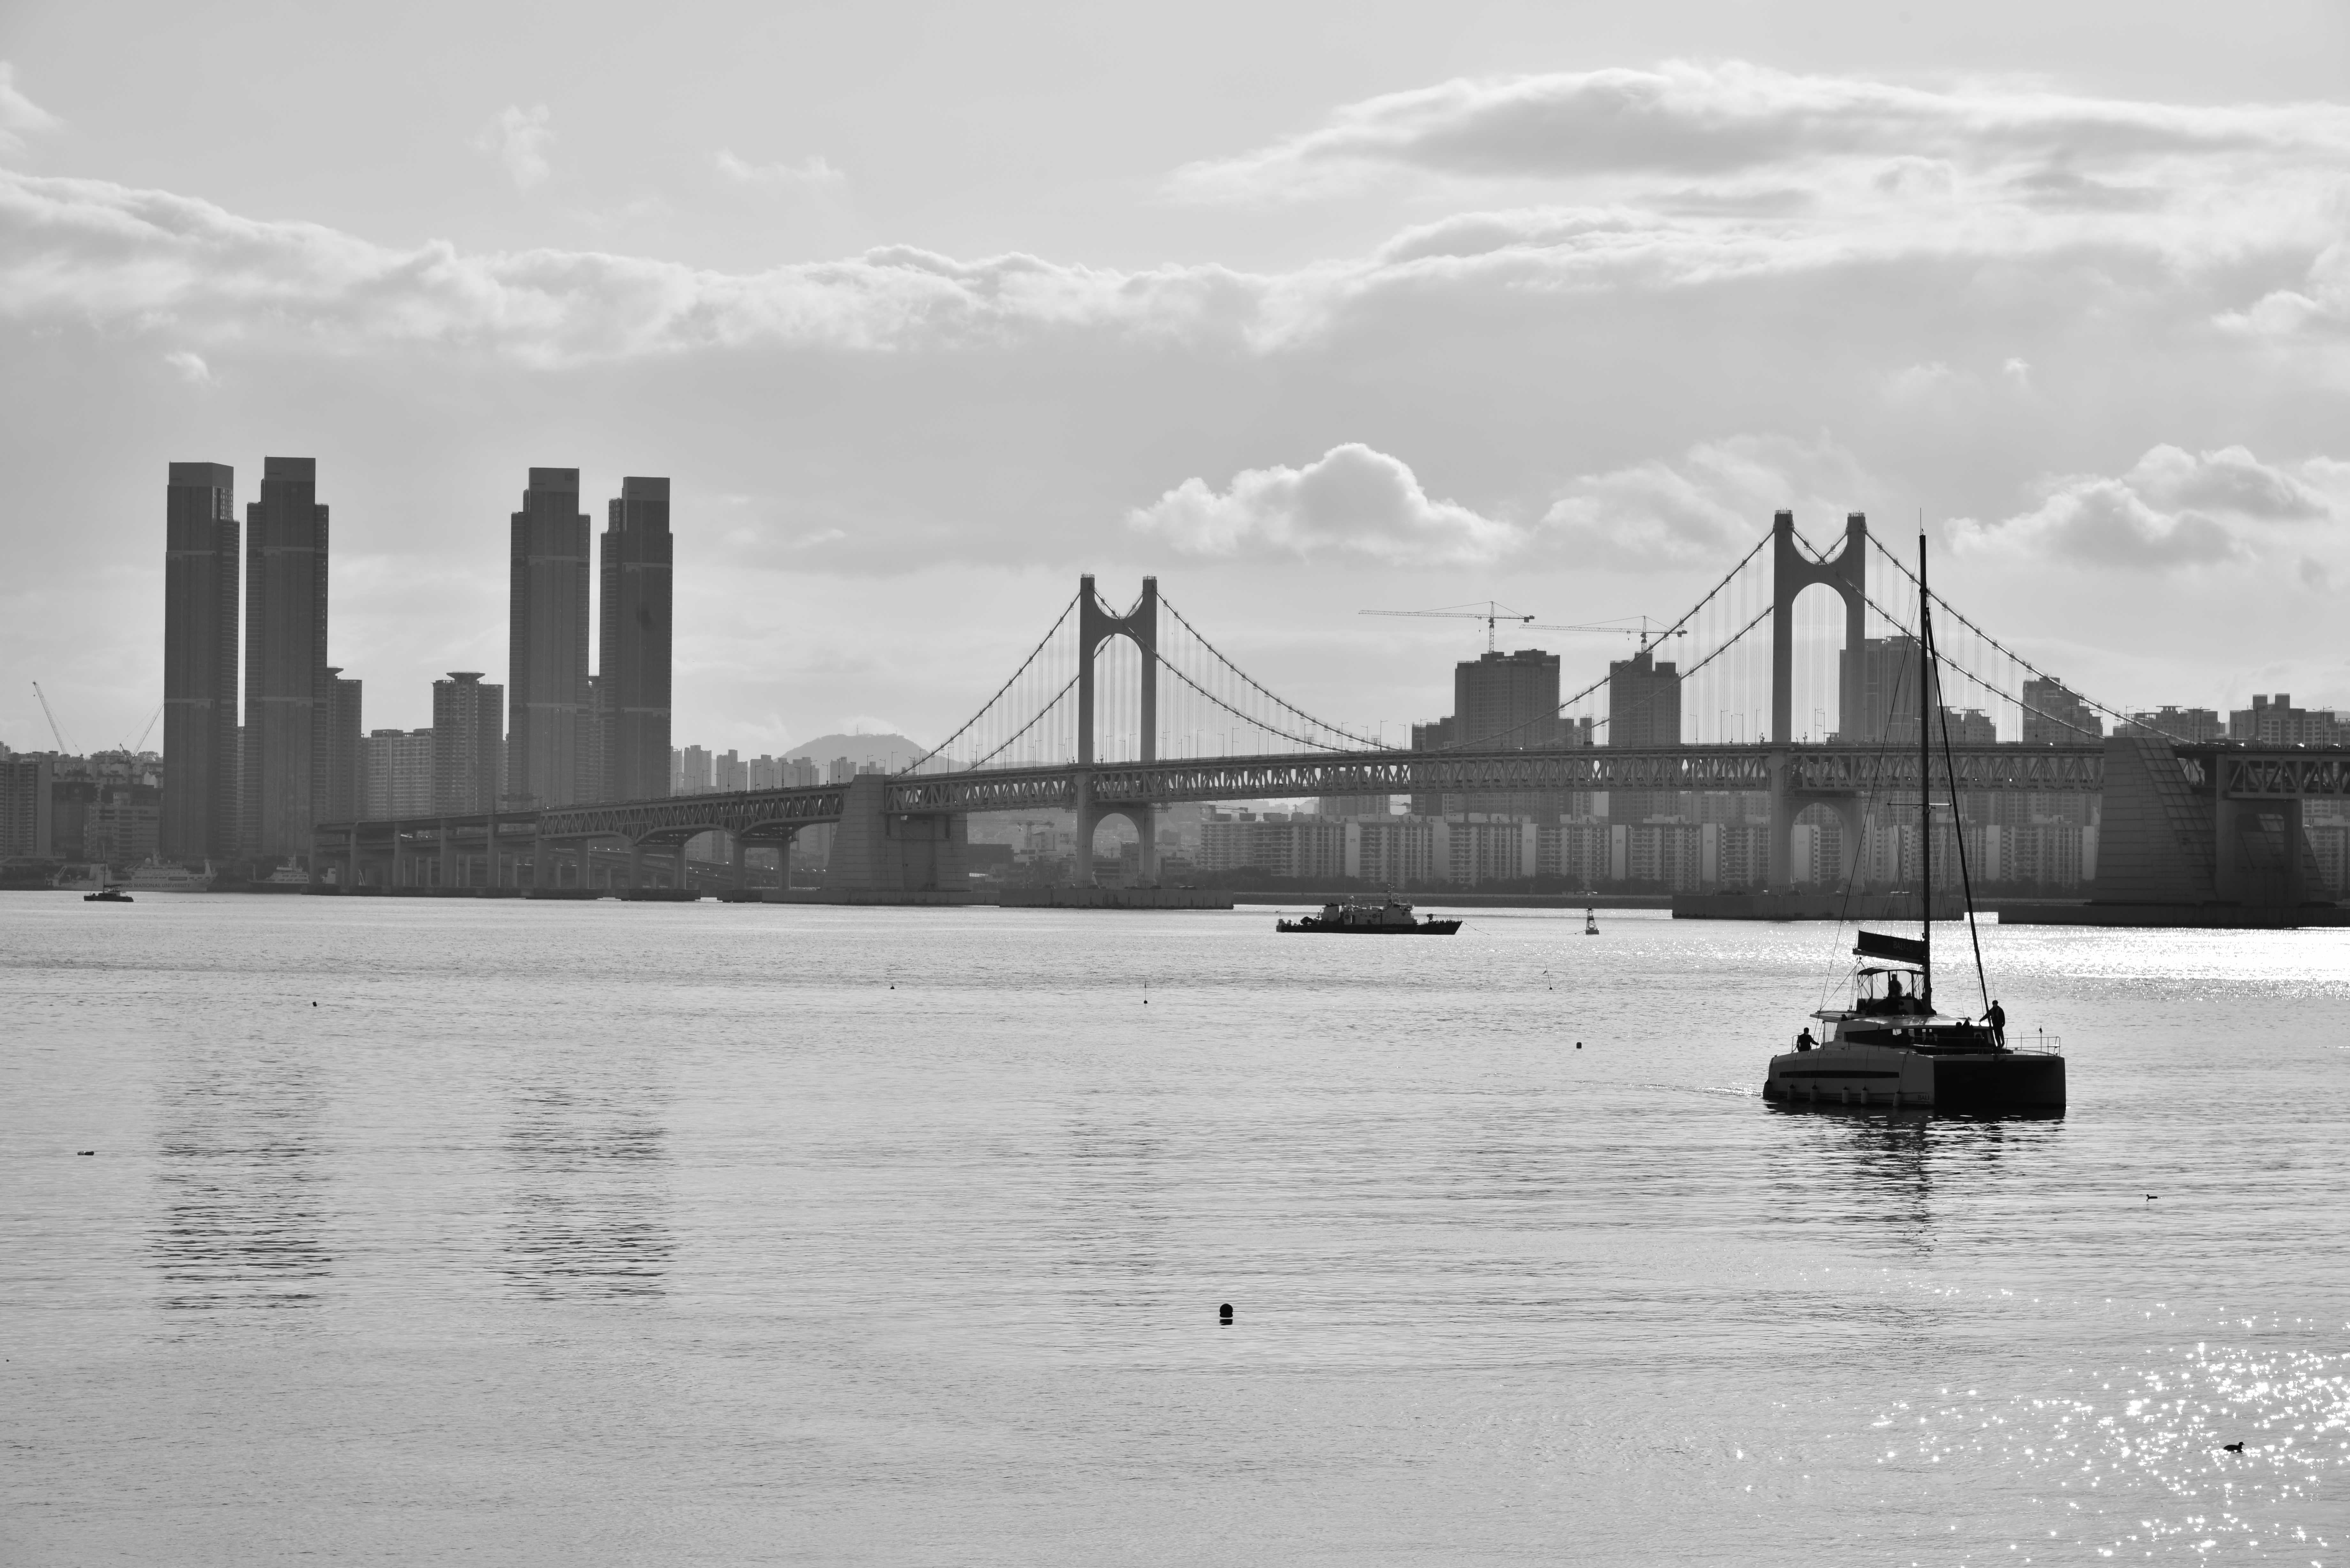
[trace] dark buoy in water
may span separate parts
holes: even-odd
[[[1234,1315],[1234,1310],[1231,1303],[1227,1303],[1222,1304],[1219,1309],[1219,1320],[1221,1324],[1228,1325],[1232,1323]]]
[[[76,1151],[78,1157],[88,1157],[94,1156],[94,1149],[87,1149],[83,1150]],[[1228,1316],[1230,1308],[1227,1308],[1226,1313]]]
[[[1577,1041],[1575,1047],[1578,1051],[1583,1048],[1583,1042]]]
[[[312,1004],[314,1008],[320,1006],[315,1000]]]

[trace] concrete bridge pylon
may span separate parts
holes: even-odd
[[[1797,814],[1815,800],[1835,805],[1849,829],[1853,815],[1845,803],[1804,794],[1791,788],[1788,749],[1794,737],[1793,688],[1794,606],[1803,590],[1814,585],[1828,587],[1842,600],[1846,613],[1845,650],[1838,683],[1839,726],[1848,733],[1859,714],[1857,686],[1866,632],[1867,547],[1868,535],[1865,514],[1848,513],[1844,541],[1835,555],[1820,561],[1809,558],[1797,543],[1792,510],[1774,514],[1773,545],[1771,832],[1766,878],[1771,888],[1783,890],[1792,885],[1792,837]],[[1846,831],[1843,868],[1848,877],[1858,847],[1855,832]]]
[[[1083,574],[1079,587],[1076,817],[1077,876],[1081,885],[1094,882],[1093,838],[1102,821],[1121,816],[1135,827],[1140,837],[1139,872],[1144,885],[1157,885],[1156,806],[1132,804],[1097,805],[1094,798],[1092,770],[1097,763],[1095,733],[1096,656],[1102,643],[1114,637],[1125,637],[1139,649],[1139,762],[1156,762],[1158,675],[1159,592],[1156,576],[1145,576],[1136,606],[1124,616],[1113,615],[1100,600],[1093,574]]]

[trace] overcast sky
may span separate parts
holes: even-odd
[[[1980,621],[2094,694],[2122,705],[2242,702],[2256,690],[2350,707],[2350,9],[2335,4],[1388,5],[131,5],[14,0],[0,12],[0,741],[48,744],[28,680],[42,680],[78,750],[132,738],[160,700],[165,463],[224,461],[253,500],[264,454],[314,455],[334,524],[332,659],[364,680],[370,727],[427,723],[434,674],[505,668],[506,524],[532,464],[577,466],[597,522],[623,473],[671,476],[679,567],[676,739],[759,752],[859,724],[936,739],[981,702],[1092,569],[1121,607],[1145,571],[1251,672],[1313,711],[1365,723],[1438,716],[1480,628],[1355,615],[1497,596],[1554,622],[1677,613],[1787,506],[1822,540],[1856,507],[1902,536],[1921,507],[1942,541],[1939,584]],[[1569,638],[1568,680],[1620,650]]]

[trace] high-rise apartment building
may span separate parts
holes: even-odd
[[[433,687],[434,811],[443,814],[475,814],[495,810],[500,798],[504,745],[503,731],[504,688],[482,682],[482,672],[455,671]]]
[[[341,677],[340,667],[328,667],[323,742],[327,752],[323,794],[316,804],[315,814],[318,822],[350,822],[359,819],[363,796],[360,750],[362,735],[362,681]]]
[[[2103,738],[2103,721],[2074,693],[2054,679],[2037,678],[2026,680],[2022,688],[2022,738],[2026,744],[2079,744]]]
[[[2291,703],[2289,693],[2279,692],[2272,695],[2254,694],[2251,709],[2231,711],[2228,739],[2266,745],[2334,745],[2343,743],[2344,725],[2339,715],[2330,711],[2299,709]]]
[[[599,797],[602,786],[584,769],[590,751],[589,659],[590,519],[580,508],[577,469],[531,468],[521,510],[511,514],[508,794],[548,807],[582,804]]]
[[[54,760],[47,753],[0,757],[0,857],[16,857],[47,859],[55,854],[54,809]]]
[[[1503,653],[1491,650],[1478,659],[1455,664],[1454,742],[1466,749],[1546,749],[1572,742],[1579,732],[1559,716],[1560,659],[1557,655],[1533,649]],[[1568,805],[1563,792],[1471,792],[1458,805],[1469,813],[1554,821]]]
[[[602,535],[598,699],[605,732],[607,780],[602,798],[615,800],[661,798],[669,793],[671,755],[673,542],[670,528],[669,479],[628,477],[622,480],[622,494],[608,504],[607,531]]]
[[[241,530],[234,513],[233,467],[211,462],[171,462],[167,483],[163,753],[166,758],[159,852],[172,861],[234,858],[239,850],[238,656]]]
[[[1857,711],[1839,716],[1838,737],[1846,744],[1917,744],[1919,714],[1927,709],[1919,689],[1920,644],[1913,636],[1898,635],[1866,640],[1858,650],[1839,650],[1839,692],[1852,692]]]
[[[1610,662],[1607,687],[1608,709],[1607,744],[1614,747],[1658,747],[1678,745],[1682,742],[1680,678],[1675,661],[1655,661],[1652,649],[1643,647],[1632,659]],[[1666,792],[1615,791],[1608,797],[1609,818],[1617,825],[1644,822],[1653,816],[1672,815],[1679,804],[1677,794]]]
[[[316,465],[313,458],[265,458],[259,500],[246,507],[245,552],[244,760],[243,856],[271,860],[308,856],[316,801],[324,793],[328,757],[323,718],[327,701],[328,509],[316,501]]]
[[[2228,722],[2214,710],[2164,705],[2156,711],[2133,713],[2127,722],[2118,726],[2116,733],[2151,738],[2167,737],[2188,742],[2206,742],[2228,739]]]
[[[374,730],[361,742],[361,816],[367,820],[410,819],[433,815],[436,784],[434,762],[434,732],[429,728],[411,731]]]

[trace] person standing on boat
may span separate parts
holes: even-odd
[[[2004,1028],[2006,1018],[2003,1008],[1995,998],[1985,1015],[1985,1021],[1991,1029],[1994,1044],[2001,1046],[2004,1046]]]

